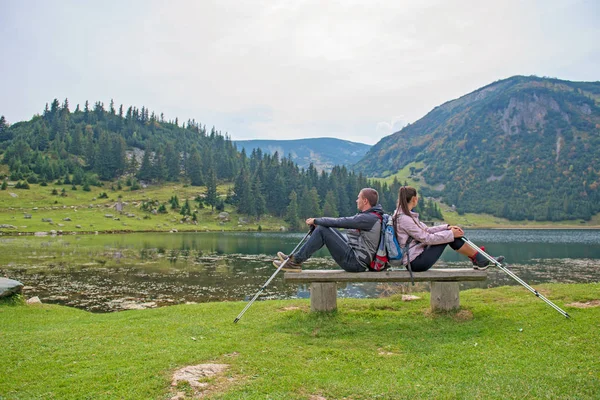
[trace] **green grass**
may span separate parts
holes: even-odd
[[[413,162],[408,164],[402,169],[393,174],[389,174],[389,170],[384,173],[385,178],[370,178],[372,179],[389,184],[391,184],[395,177],[402,185],[405,181],[410,186],[419,188],[423,186],[427,186],[424,181],[419,178],[419,180],[415,180],[414,177],[411,177],[410,168],[413,167],[417,169],[423,168],[426,165],[422,162]]]
[[[216,210],[211,211],[210,207],[198,210],[198,224],[180,223],[181,217],[178,210],[172,210],[167,201],[176,194],[181,205],[188,199],[193,210],[198,206],[193,200],[197,195],[206,193],[204,187],[185,187],[181,184],[171,184],[159,186],[152,186],[136,191],[131,191],[125,185],[122,190],[112,191],[110,185],[101,188],[92,186],[90,192],[85,192],[79,186],[77,191],[71,190],[71,185],[58,186],[51,184],[45,187],[30,183],[31,190],[21,190],[10,187],[6,190],[0,192],[0,224],[15,225],[17,229],[4,229],[5,232],[34,232],[56,230],[67,232],[77,232],[146,231],[168,231],[174,228],[181,231],[257,230],[259,225],[265,230],[277,230],[286,225],[281,219],[270,216],[263,216],[260,221],[244,215],[239,215],[232,206],[226,205],[225,211],[231,214],[229,220],[221,224]],[[154,215],[140,209],[141,201],[156,200],[167,204],[168,213]],[[120,197],[124,204],[123,213],[119,214],[113,207]],[[218,191],[222,198],[226,195],[229,185],[220,185]],[[67,197],[51,194],[54,188],[60,193],[64,187]],[[99,198],[102,191],[109,195],[108,199]],[[245,219],[247,223],[239,224],[239,218]],[[41,220],[51,218],[52,224]],[[25,214],[30,214],[32,219],[25,219]],[[17,198],[10,197],[10,193],[17,194]],[[133,213],[136,217],[126,217]],[[63,221],[68,217],[72,221]]]
[[[255,303],[238,324],[231,323],[246,303],[232,302],[185,305],[157,309],[106,314],[94,314],[59,306],[31,306],[0,304],[0,332],[2,339],[3,361],[0,365],[0,399],[166,399],[171,397],[170,376],[179,367],[204,363],[225,363],[231,365],[222,384],[212,392],[212,399],[307,399],[316,395],[331,399],[408,399],[417,398],[456,399],[554,398],[595,399],[600,398],[600,343],[598,339],[600,307],[579,309],[568,306],[570,302],[600,299],[600,284],[541,284],[539,289],[574,316],[569,321],[521,287],[465,290],[460,297],[464,308],[460,313],[432,314],[428,311],[429,295],[424,293],[421,300],[405,303],[394,297],[370,300],[338,299],[338,312],[328,314],[308,313],[308,300],[267,301]]]

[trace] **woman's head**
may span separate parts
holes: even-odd
[[[410,215],[411,207],[409,206],[411,202],[416,201],[417,197],[417,192],[415,188],[408,186],[403,186],[399,189],[397,205],[397,209],[401,211],[406,215]]]

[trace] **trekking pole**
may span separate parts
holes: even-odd
[[[241,319],[244,314],[267,286],[284,266],[287,263],[291,256],[306,239],[311,234],[314,229],[314,224],[311,228],[303,238],[298,244],[291,252],[289,257],[281,263],[281,264],[269,279],[265,283],[235,319],[233,323],[237,323]]]
[[[505,267],[499,262],[469,240],[465,237],[461,237],[464,242],[484,256],[487,260],[491,262],[531,292],[536,296],[545,302],[561,314],[567,318],[570,318],[569,314],[556,305],[541,294],[537,290],[533,288],[520,278],[511,271]]]

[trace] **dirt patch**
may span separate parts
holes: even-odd
[[[224,376],[229,366],[228,364],[200,364],[193,366],[187,366],[174,372],[171,385],[175,394],[171,398],[171,400],[182,400],[192,398],[201,398],[209,395],[217,391],[221,391],[236,379]]]
[[[566,305],[566,306],[578,308],[585,308],[600,307],[600,300],[590,300],[592,301],[582,302],[574,302]]]
[[[307,311],[307,307],[293,306],[289,306],[287,307],[283,307],[277,310],[281,312],[289,311],[293,311],[298,310]]]
[[[378,348],[378,354],[382,356],[392,356],[397,354],[386,350],[382,348]]]
[[[309,398],[309,400],[328,400],[324,397],[319,395],[311,395]]]
[[[473,319],[473,315],[472,311],[463,309],[447,311],[433,311],[429,308],[425,309],[422,314],[427,318],[434,318],[446,316],[452,317],[455,321],[460,322],[468,321]]]
[[[468,310],[460,310],[455,314],[453,315],[453,319],[460,322],[472,320],[473,319],[473,315],[472,311]]]

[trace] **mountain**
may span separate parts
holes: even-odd
[[[312,139],[284,140],[247,140],[234,142],[240,150],[244,148],[248,154],[254,149],[261,149],[262,152],[273,154],[278,151],[280,158],[290,155],[292,160],[301,167],[307,168],[311,162],[317,170],[331,171],[334,165],[352,165],[359,161],[367,152],[371,146],[366,144],[359,143],[333,138],[316,138]]]
[[[420,120],[385,138],[372,147],[361,162],[355,165],[355,170],[371,176],[389,176],[406,167],[411,168],[412,178],[419,181],[423,194],[441,198],[445,203],[456,206],[459,212],[486,213],[515,220],[541,220],[588,219],[600,209],[600,82],[574,82],[547,78],[517,76],[496,82],[435,108]]]

